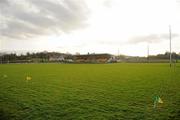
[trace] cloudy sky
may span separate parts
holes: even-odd
[[[21,53],[29,51],[34,52],[47,50],[48,51],[69,52],[73,54],[77,52],[82,54],[91,53],[105,53],[118,54],[118,49],[120,54],[147,56],[147,47],[149,44],[150,54],[164,53],[169,50],[169,25],[171,25],[172,35],[172,47],[174,52],[180,52],[180,0],[0,0],[0,48],[1,52],[8,51]]]

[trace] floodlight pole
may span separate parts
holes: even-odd
[[[169,55],[170,62],[169,60],[170,64],[170,68],[172,65],[172,55],[171,51],[172,53],[171,48],[171,26],[169,24],[169,41],[170,39],[169,43],[170,47],[169,45],[170,49],[170,57]]]
[[[149,43],[147,46],[147,60],[149,63]]]
[[[119,47],[118,49],[118,58],[119,56]]]

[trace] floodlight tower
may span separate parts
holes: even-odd
[[[169,59],[170,64],[170,68],[172,65],[172,55],[171,51],[172,53],[171,48],[172,50],[171,45],[171,38],[172,40],[171,35],[171,26],[169,24],[169,38],[170,42],[169,40],[169,46],[170,50],[169,57],[170,61]]]

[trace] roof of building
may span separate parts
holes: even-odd
[[[97,56],[108,56],[108,57],[113,55],[106,53],[102,53],[104,54],[89,54],[79,55],[75,55],[75,57],[84,57]]]

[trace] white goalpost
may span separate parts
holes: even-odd
[[[172,53],[171,48],[172,50],[171,45],[171,38],[172,40],[171,35],[171,26],[169,24],[169,41],[170,39],[169,44],[170,53],[168,54],[170,54],[169,57],[170,68],[172,65],[172,55],[171,51]]]

